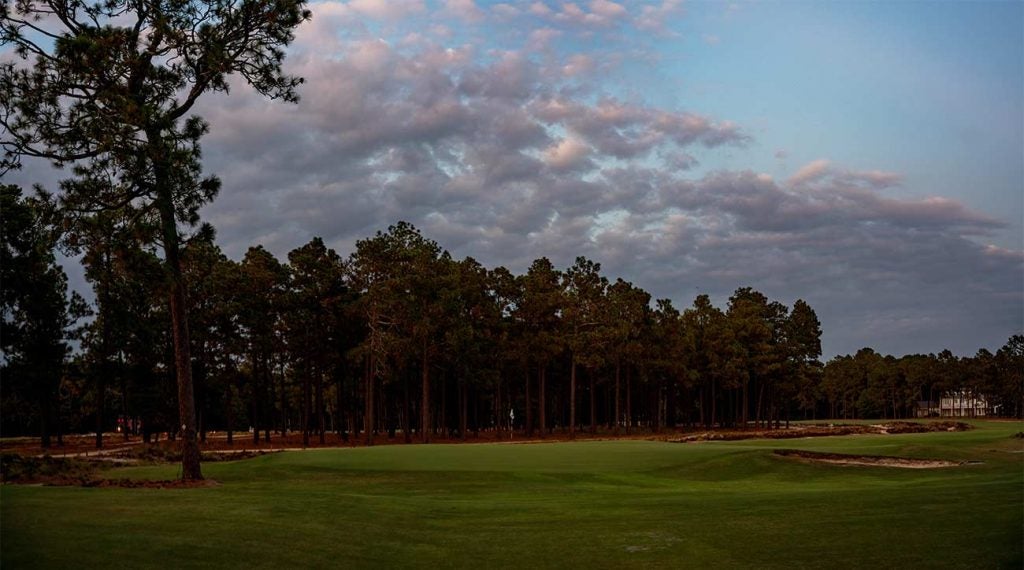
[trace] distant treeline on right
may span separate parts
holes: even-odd
[[[883,356],[868,348],[861,349],[854,355],[837,356],[826,364],[815,393],[816,403],[807,403],[805,409],[813,409],[816,414],[835,418],[918,417],[960,417],[1005,416],[1020,418],[1024,412],[1022,401],[1024,385],[1024,335],[1013,335],[995,354],[982,347],[973,357],[956,357],[948,349],[936,354],[914,354],[898,358],[890,355]]]

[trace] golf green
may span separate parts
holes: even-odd
[[[610,441],[528,444],[400,445],[276,453],[242,461],[205,464],[203,473],[221,485],[196,489],[90,488],[4,485],[0,490],[0,560],[4,569],[75,567],[167,568],[212,567],[673,567],[829,567],[854,568],[905,567],[1020,568],[1024,562],[1024,440],[1015,437],[1024,424],[1011,422],[977,422],[973,431],[680,444],[648,441]],[[775,456],[771,450],[781,448],[857,454],[947,459],[972,463],[940,469],[911,469],[816,464]],[[107,476],[166,479],[177,476],[175,465],[115,468]]]

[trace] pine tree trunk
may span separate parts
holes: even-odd
[[[421,413],[421,439],[423,443],[430,443],[430,438],[431,425],[430,418],[430,389],[429,366],[427,354],[427,341],[424,339],[422,349],[422,390]]]
[[[741,423],[741,429],[746,430],[748,426],[748,411],[749,405],[748,396],[749,380],[745,380],[742,387],[742,406],[740,415]]]
[[[101,317],[101,360],[100,373],[97,379],[96,436],[95,446],[98,450],[103,447],[103,431],[106,382],[110,369],[110,329],[109,320]],[[110,276],[110,264],[109,253],[104,253],[104,278],[101,284],[101,292],[99,299],[101,309],[110,310],[108,289]],[[123,425],[123,429],[127,434],[127,425]]]
[[[631,386],[632,368],[627,365],[626,374],[626,432],[628,435],[631,431],[633,421],[632,420],[632,393]]]
[[[616,362],[615,381],[614,424],[614,433],[618,436],[622,419],[621,412],[621,394],[620,387],[621,365],[621,360],[617,358]]]
[[[199,355],[196,360],[196,364],[194,372],[194,387],[196,396],[197,416],[197,427],[200,441],[205,444],[207,440],[207,433],[206,424],[204,420],[203,407],[206,379],[206,352],[204,343],[199,343]]]
[[[123,417],[126,425],[123,431],[123,438],[126,443],[129,439],[129,431],[136,431],[134,426],[137,426],[137,422],[133,425],[133,429],[129,430],[127,424],[128,420],[127,389],[125,375],[120,373],[121,397],[122,418]]]
[[[595,375],[592,370],[588,369],[590,396],[590,430],[591,434],[596,434],[596,429],[597,425],[596,418],[596,388]]]
[[[676,395],[676,383],[670,380],[666,389],[666,403],[665,424],[670,430],[674,430],[677,424],[676,410],[677,406]]]
[[[337,428],[338,430],[337,435],[343,441],[348,441],[348,430],[345,429],[348,421],[348,413],[345,412],[345,373],[343,369],[338,369],[338,381],[335,388],[337,395],[337,400],[336,404],[338,412]]]
[[[463,382],[460,387],[460,437],[464,442],[466,438],[468,411],[468,401],[467,386]]]
[[[473,424],[474,438],[479,438],[480,421],[479,414],[480,406],[479,395],[477,390],[472,390],[474,403],[473,408],[473,417],[474,419]]]
[[[495,415],[495,432],[500,440],[502,437],[502,383],[501,374],[498,377],[498,386],[495,390],[495,398],[493,402],[493,407],[489,410]]]
[[[654,429],[655,433],[660,433],[663,422],[663,388],[661,384],[661,380],[659,380],[658,384],[653,387],[653,391],[654,415]]]
[[[322,368],[318,367],[315,379],[316,383],[316,398],[318,437],[320,444],[325,444],[325,408],[323,388],[323,373]]]
[[[698,425],[704,427],[702,428],[707,429],[707,425],[705,422],[705,394],[704,387],[702,386],[698,388],[699,406],[699,420]]]
[[[374,421],[374,434],[379,434],[384,433],[387,425],[386,402],[386,392],[384,388],[382,379],[378,380],[378,376],[375,374],[372,380],[375,396]]]
[[[540,432],[542,437],[546,435],[547,431],[546,395],[546,363],[542,363],[539,367],[539,384],[538,388],[539,402],[539,408]]]
[[[195,402],[193,389],[188,324],[188,315],[179,252],[179,237],[176,224],[170,174],[164,161],[167,153],[159,130],[149,130],[147,134],[154,167],[154,175],[157,207],[160,215],[165,266],[169,274],[171,319],[178,393],[179,420],[181,425],[182,480],[202,480],[200,451],[197,440]]]
[[[252,368],[251,373],[250,406],[250,425],[253,431],[253,444],[258,446],[259,442],[260,418],[260,409],[258,404],[259,394],[259,381],[258,358],[255,352],[250,355]]]
[[[525,384],[525,427],[526,437],[533,437],[533,425],[531,393],[530,389],[531,379],[528,366],[526,366],[524,378]]]
[[[574,352],[571,357],[571,369],[570,392],[569,396],[570,404],[569,434],[571,439],[575,439],[576,417],[576,372],[577,368],[575,356]]]
[[[281,408],[280,425],[280,433],[283,437],[288,435],[288,414],[287,395],[286,374],[282,357],[279,361],[280,379],[280,404]],[[339,404],[340,402],[340,390],[339,392]]]
[[[51,445],[51,436],[50,432],[51,418],[51,398],[48,390],[43,390],[40,400],[40,421],[41,447],[44,449],[49,449]]]
[[[403,371],[402,375],[403,379],[403,411],[404,419],[403,434],[404,440],[407,444],[412,442],[412,419],[411,414],[412,410],[410,404],[409,377],[409,371]]]
[[[103,446],[104,409],[105,403],[106,382],[105,381],[106,371],[110,368],[104,363],[103,369],[100,374],[100,376],[97,380],[97,392],[96,415],[95,420],[96,426],[95,447],[100,450]],[[123,429],[127,429],[126,425]]]
[[[373,420],[374,418],[374,386],[375,366],[373,356],[367,358],[365,373],[365,394],[364,431],[365,443],[368,447],[373,445],[373,433],[375,428]]]
[[[203,480],[196,429],[196,418],[189,349],[189,337],[187,319],[187,312],[177,248],[177,231],[173,229],[173,243],[170,236],[165,235],[164,248],[168,263],[171,267],[172,279],[170,308],[172,320],[172,332],[175,350],[175,364],[178,388],[179,420],[181,424],[182,479],[187,481],[192,480]],[[173,213],[171,219],[173,224]]]
[[[264,441],[268,444],[271,440],[271,431],[273,428],[273,413],[274,403],[273,380],[270,365],[270,358],[264,354],[261,364],[261,368],[263,379],[262,385],[264,389],[262,396],[262,419],[264,427]]]
[[[226,405],[225,415],[227,426],[227,444],[232,447],[233,443],[233,407],[232,390],[230,385],[227,386],[225,397]]]
[[[711,384],[711,392],[710,397],[711,401],[710,424],[710,428],[714,429],[716,422],[716,404],[717,400],[715,386],[715,381],[712,377]]]
[[[312,372],[311,367],[307,364],[303,373],[301,423],[300,428],[302,432],[302,441],[303,447],[309,447],[309,434],[310,412],[311,406],[310,402],[311,398],[311,390],[310,379]]]
[[[761,381],[760,385],[756,412],[755,427],[760,428],[762,427],[762,412],[764,397],[766,383]],[[768,421],[770,424],[770,417]]]
[[[441,388],[440,407],[438,422],[440,435],[443,439],[447,439],[449,435],[448,428],[448,420],[446,402],[447,404],[447,391],[446,393],[447,380],[446,376],[443,372],[440,377]]]

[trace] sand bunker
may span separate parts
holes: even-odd
[[[775,455],[807,462],[847,465],[886,467],[916,469],[926,469],[952,467],[964,465],[964,463],[945,460],[908,458],[904,457],[857,455],[840,454],[781,449],[773,451]]]
[[[794,424],[787,428],[767,430],[763,429],[728,429],[691,433],[678,437],[671,437],[663,440],[678,443],[693,443],[707,441],[730,441],[750,439],[789,439],[815,437],[872,434],[882,435],[936,432],[958,432],[973,429],[971,425],[961,422],[945,421],[925,422],[892,421],[887,423],[873,424]]]

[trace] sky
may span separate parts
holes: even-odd
[[[994,350],[1024,327],[1024,2],[632,2],[594,1],[353,0],[316,2],[288,52],[285,70],[305,78],[297,105],[262,99],[238,80],[229,94],[208,96],[195,109],[212,127],[203,143],[205,170],[223,179],[221,195],[203,210],[226,254],[238,260],[250,245],[261,244],[280,257],[317,235],[346,256],[356,241],[405,219],[457,256],[523,273],[533,259],[545,256],[564,269],[580,254],[598,261],[609,278],[621,277],[685,308],[702,292],[723,307],[732,291],[748,285],[787,305],[802,297],[822,320],[825,357],[871,347],[885,353]],[[55,180],[55,173],[33,166],[15,174],[21,182]]]

